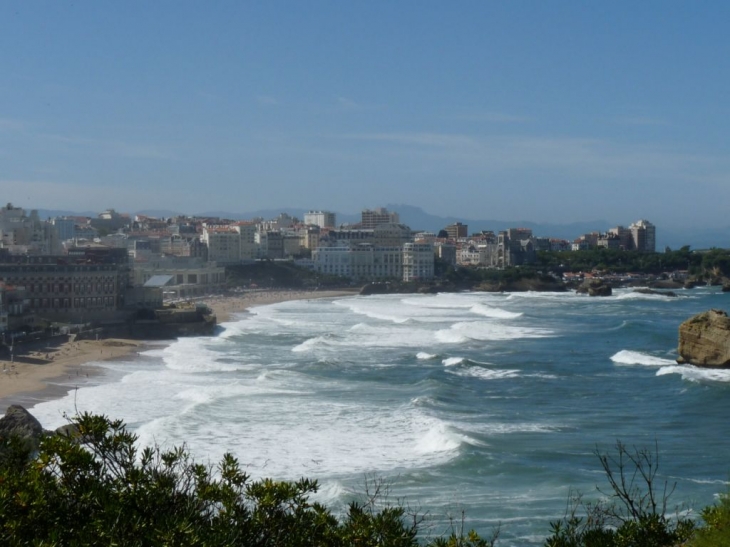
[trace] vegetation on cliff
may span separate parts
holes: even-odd
[[[497,538],[485,539],[455,522],[443,537],[425,538],[424,517],[399,503],[391,505],[381,499],[378,486],[350,504],[344,514],[336,516],[330,509],[309,499],[318,490],[316,481],[303,478],[298,481],[251,480],[233,456],[227,454],[215,468],[195,463],[185,449],[135,448],[136,438],[121,421],[84,413],[55,434],[43,434],[39,445],[28,442],[27,435],[39,433],[29,414],[30,427],[25,429],[13,421],[14,434],[0,433],[0,545],[17,546],[126,545],[303,547],[307,546],[412,547],[493,547]],[[674,486],[658,478],[658,451],[630,448],[618,442],[613,453],[596,453],[609,484],[599,502],[585,502],[580,495],[573,496],[565,518],[551,524],[551,532],[545,541],[545,547],[669,547],[681,544],[690,547],[730,544],[730,502],[727,497],[703,511],[704,527],[680,514],[669,514],[668,501]]]
[[[544,251],[538,253],[537,267],[547,270],[559,272],[573,272],[599,270],[620,273],[642,273],[659,275],[664,272],[678,270],[686,270],[691,275],[703,278],[730,276],[730,250],[716,249],[705,251],[691,251],[688,245],[678,250],[661,253],[643,253],[613,249],[600,248],[578,251]]]
[[[376,494],[351,504],[339,519],[326,507],[309,499],[317,490],[317,482],[303,478],[295,482],[250,479],[233,456],[227,454],[215,468],[195,463],[184,449],[135,448],[136,437],[120,421],[84,413],[60,434],[43,436],[36,453],[24,437],[0,435],[0,544],[10,546],[125,545],[282,547],[373,546],[413,547],[417,545],[422,516],[411,512],[401,505],[380,505]],[[431,540],[428,544],[434,547],[488,547],[491,543],[472,532],[462,533],[455,530],[446,536]]]

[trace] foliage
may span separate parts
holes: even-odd
[[[667,515],[667,505],[675,486],[658,480],[659,458],[658,450],[631,448],[617,441],[614,454],[596,452],[608,482],[608,491],[599,490],[605,498],[597,503],[584,502],[580,494],[571,496],[566,516],[560,521],[551,523],[551,535],[546,539],[545,547],[673,547],[691,538],[695,528],[694,521],[678,516],[670,519]],[[579,509],[586,513],[584,517],[578,516]]]
[[[247,264],[226,266],[226,282],[229,287],[248,286],[254,284],[260,288],[269,288],[273,287],[292,288],[339,287],[349,284],[349,279],[338,276],[320,273],[298,266],[292,262],[286,261],[279,261],[262,260]]]
[[[237,460],[228,453],[215,468],[196,464],[184,449],[135,448],[136,437],[119,421],[96,415],[84,414],[72,421],[71,435],[50,435],[43,439],[37,452],[33,454],[27,444],[14,439],[0,439],[0,544],[10,546],[122,545],[127,546],[165,545],[174,546],[320,547],[350,545],[365,547],[416,547],[420,520],[417,514],[409,515],[401,504],[377,506],[377,492],[363,503],[352,502],[343,518],[338,519],[323,505],[309,501],[309,496],[317,491],[317,482],[305,478],[295,482],[282,482],[269,479],[254,481],[241,469]],[[483,547],[490,545],[471,532],[465,536],[433,541],[431,545]]]
[[[702,517],[706,525],[698,529],[694,537],[687,543],[687,547],[713,547],[730,545],[730,494],[721,495],[719,502],[715,505],[705,508],[702,512]]]
[[[537,265],[545,269],[562,272],[588,272],[595,269],[606,270],[618,273],[632,272],[636,273],[659,274],[667,271],[680,270],[688,270],[694,274],[699,272],[703,266],[703,254],[698,252],[691,252],[688,245],[678,250],[661,253],[646,253],[604,248],[599,248],[577,251],[562,251],[558,252],[546,251],[539,251]],[[717,250],[722,256],[730,257],[730,251]]]

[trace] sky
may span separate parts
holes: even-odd
[[[727,227],[730,198],[730,88],[730,41],[727,37],[730,2],[634,2],[489,1],[245,2],[134,1],[114,2],[0,0],[0,201],[27,208],[129,211],[167,209],[190,214],[215,210],[238,212],[289,207],[354,212],[395,202],[418,206],[430,213],[476,219],[518,219],[555,223],[602,219],[619,225],[646,218],[657,225]]]

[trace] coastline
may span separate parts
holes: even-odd
[[[79,386],[104,373],[102,369],[93,365],[101,361],[117,360],[142,350],[146,341],[120,338],[105,338],[107,339],[70,341],[50,346],[41,343],[25,347],[17,347],[14,362],[0,359],[0,403],[5,408],[16,403],[28,407],[37,403],[63,397],[74,388],[67,384],[77,378]],[[242,312],[251,307],[273,304],[285,301],[353,296],[359,293],[358,289],[346,290],[260,290],[199,299],[212,309],[219,324],[230,321],[233,314]]]

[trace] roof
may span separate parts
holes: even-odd
[[[174,280],[173,275],[154,275],[148,279],[148,281],[144,283],[143,287],[162,287],[175,284],[171,282]]]

